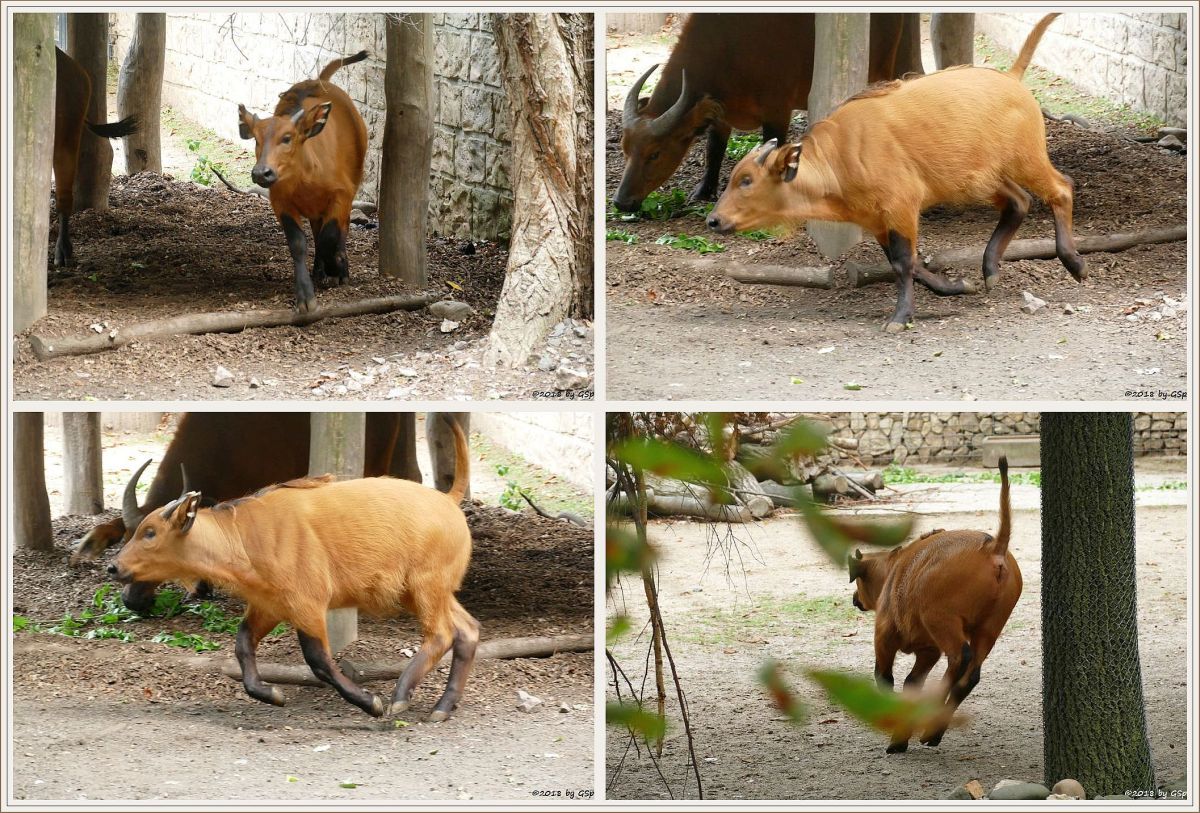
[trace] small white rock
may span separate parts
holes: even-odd
[[[216,387],[225,388],[230,387],[234,380],[233,374],[221,365],[217,365],[212,382],[212,386]]]
[[[460,323],[444,318],[440,326],[440,332],[444,333],[448,333],[452,332],[458,328]]]

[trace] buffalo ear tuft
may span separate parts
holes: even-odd
[[[802,144],[794,144],[786,147],[781,153],[782,169],[781,177],[785,183],[789,183],[794,180],[797,174],[800,157],[802,148]]]
[[[254,137],[253,128],[257,121],[257,116],[249,113],[244,105],[239,104],[239,134],[240,138],[247,140]]]

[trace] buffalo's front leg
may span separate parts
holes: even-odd
[[[715,121],[710,126],[707,132],[707,136],[705,156],[705,170],[703,178],[694,188],[689,197],[689,201],[712,200],[716,198],[719,190],[720,175],[731,131],[730,126],[722,121]]]
[[[290,215],[282,214],[280,220],[294,264],[295,286],[295,309],[302,313],[314,311],[317,305],[313,284],[306,266],[307,239],[301,226]]]
[[[64,212],[59,214],[59,230],[56,242],[54,263],[56,267],[68,267],[76,265],[72,245],[70,238],[70,215]]]
[[[887,233],[885,252],[896,275],[897,293],[897,302],[894,313],[885,327],[886,332],[895,333],[903,331],[913,318],[914,302],[913,284],[914,276],[914,240],[910,240],[893,229]]]
[[[283,693],[277,688],[268,684],[261,679],[257,666],[256,650],[262,638],[278,623],[278,619],[273,619],[251,607],[240,625],[235,644],[235,653],[242,672],[242,680],[246,692],[255,699],[278,706],[283,706],[285,702]]]
[[[384,716],[386,706],[382,698],[356,684],[344,675],[333,660],[323,628],[320,635],[311,635],[297,629],[297,632],[303,655],[307,664],[317,678],[332,685],[344,699],[374,717]]]

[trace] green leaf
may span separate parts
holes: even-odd
[[[796,420],[786,427],[773,446],[773,456],[780,461],[785,461],[799,454],[813,456],[823,451],[826,447],[828,430],[821,425],[803,420]]]
[[[606,645],[611,646],[627,633],[631,627],[631,621],[627,615],[622,614],[614,617],[606,632]]]
[[[805,707],[784,679],[778,661],[768,660],[760,669],[757,677],[767,690],[771,698],[773,705],[787,716],[790,722],[797,724],[802,724],[807,716]]]
[[[22,615],[14,615],[12,618],[12,628],[14,633],[26,630],[30,627],[30,622],[28,618]]]
[[[393,723],[394,728],[402,728],[407,727],[411,724],[406,721],[400,720],[394,720]]]
[[[610,587],[615,577],[622,572],[639,572],[653,560],[653,552],[649,545],[642,542],[634,532],[609,523],[606,528],[606,587]]]
[[[608,725],[622,726],[639,735],[646,741],[660,740],[664,737],[666,729],[666,719],[648,711],[635,704],[629,703],[607,703],[605,718]]]
[[[832,701],[846,709],[850,714],[874,728],[890,733],[900,730],[912,731],[924,729],[938,714],[939,706],[931,701],[914,699],[897,692],[881,690],[872,679],[839,671],[829,670],[807,669],[807,676],[820,686]]]
[[[853,391],[859,391],[864,387],[858,383],[852,382],[848,382],[843,385],[844,390]]]
[[[637,235],[627,231],[619,229],[608,229],[606,232],[606,241],[617,241],[629,244],[633,244],[637,243],[639,239]]]
[[[343,788],[352,789],[359,787],[359,783],[354,782],[350,781],[344,781],[339,783],[339,787]]]
[[[695,251],[701,254],[718,253],[725,251],[725,246],[701,236],[692,236],[684,234],[670,235],[665,233],[654,242],[659,245],[664,245],[674,248]]]
[[[286,775],[286,781],[290,783],[294,783],[299,781],[299,777],[292,775]]]
[[[913,519],[909,516],[888,521],[846,520],[822,509],[810,501],[804,501],[799,504],[803,518],[814,538],[837,567],[844,566],[852,548],[861,544],[883,547],[894,547],[902,543],[911,531]]]
[[[724,471],[716,461],[709,457],[669,442],[643,438],[632,438],[621,443],[613,450],[613,456],[635,468],[667,478],[722,488],[727,482]]]

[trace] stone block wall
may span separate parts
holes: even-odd
[[[915,462],[955,463],[974,462],[980,459],[983,440],[991,436],[1040,434],[1040,414],[1035,412],[994,413],[907,412],[867,413],[828,413],[823,420],[831,426],[831,436],[856,441],[857,451],[840,453],[844,457],[857,456],[865,465],[910,464]],[[1134,413],[1134,454],[1181,456],[1186,454],[1187,434],[1187,416],[1185,412]]]
[[[237,105],[242,103],[260,116],[271,112],[279,94],[296,81],[314,77],[331,59],[366,49],[371,53],[367,60],[341,70],[333,78],[354,100],[368,127],[369,144],[360,199],[377,200],[385,112],[384,85],[386,42],[384,14],[224,13],[181,13],[167,13],[167,49],[162,103],[228,140],[238,142]],[[430,201],[430,229],[438,233],[461,238],[492,239],[508,237],[511,227],[509,112],[500,84],[499,62],[488,14],[468,13],[434,13],[434,138]],[[114,61],[123,62],[134,23],[133,13],[112,14]],[[252,153],[254,142],[244,142]]]
[[[471,418],[471,429],[529,462],[559,476],[584,490],[591,491],[593,474],[593,423],[591,414],[582,412],[527,412],[523,413],[473,412]]]
[[[1084,90],[1157,117],[1172,125],[1185,126],[1187,117],[1187,15],[1183,13],[1067,12],[1051,25],[1034,55],[1033,62],[1071,81]],[[976,13],[976,30],[1014,53],[1019,50],[1032,27],[1042,13]]]

